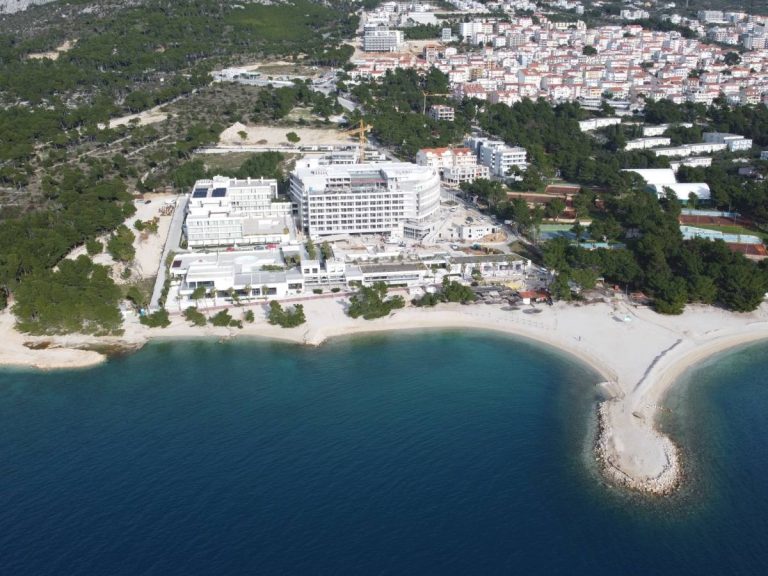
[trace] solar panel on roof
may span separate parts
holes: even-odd
[[[216,198],[224,197],[226,194],[226,188],[215,188],[210,196]]]
[[[207,188],[199,188],[194,190],[192,197],[195,198],[201,198],[206,197],[208,191]]]

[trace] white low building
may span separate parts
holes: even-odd
[[[627,151],[633,150],[648,149],[664,146],[669,146],[671,143],[671,139],[667,137],[645,137],[627,141],[625,147]]]
[[[578,122],[581,131],[590,131],[609,126],[621,124],[621,118],[615,117],[609,117],[607,118],[595,118]]]
[[[284,262],[279,251],[275,250],[233,251],[195,253],[176,255],[172,263],[170,271],[171,277],[179,281],[178,292],[179,296],[188,300],[197,288],[204,288],[207,296],[216,299],[232,299],[233,295],[236,299],[245,300],[256,298],[283,298],[300,294],[304,292],[304,279],[299,269],[284,270]]]
[[[709,186],[705,183],[678,183],[674,171],[671,169],[628,169],[622,171],[635,173],[642,177],[647,184],[649,189],[653,191],[659,198],[664,197],[668,190],[674,193],[677,198],[684,203],[688,202],[691,192],[700,200],[708,202],[711,198],[711,192]]]
[[[713,132],[707,132],[703,134],[704,143],[712,143],[725,144],[729,151],[735,152],[742,151],[747,151],[751,149],[753,144],[752,140],[736,134]]]
[[[518,277],[528,272],[531,266],[531,261],[516,254],[500,254],[498,255],[483,255],[455,256],[450,258],[447,267],[450,274],[460,276],[467,281],[471,280],[478,274],[485,279],[490,279]]]
[[[642,136],[647,137],[659,136],[663,135],[670,126],[669,124],[662,124],[658,125],[646,125],[642,127]]]
[[[708,154],[726,150],[727,146],[725,143],[708,143],[699,143],[687,144],[675,147],[657,148],[652,150],[657,156],[678,157],[684,157],[702,154]]]
[[[189,253],[175,256],[171,266],[172,296],[180,309],[200,304],[206,306],[273,299],[290,298],[330,290],[346,290],[360,284],[369,286],[379,281],[394,287],[412,287],[428,285],[439,281],[441,275],[450,274],[472,281],[479,275],[486,280],[514,278],[528,272],[532,262],[516,254],[504,254],[453,256],[434,254],[424,259],[400,261],[393,257],[387,262],[352,262],[333,256],[323,260],[309,259],[305,251],[299,247],[291,253],[301,255],[300,266],[288,267],[285,260],[291,250],[284,254],[278,250],[257,250]],[[200,298],[192,299],[193,293]]]
[[[706,167],[711,166],[712,162],[712,157],[690,157],[692,158],[687,158],[674,162],[670,162],[670,168],[676,172],[678,171],[681,166],[694,167]]]
[[[363,278],[363,285],[371,285],[377,282],[383,282],[389,286],[394,286],[411,287],[425,285],[427,277],[432,276],[432,272],[423,262],[405,262],[407,263],[377,264],[362,264],[358,267]]]
[[[295,231],[292,219],[292,202],[279,200],[278,195],[277,181],[273,179],[234,179],[218,176],[210,180],[200,180],[196,182],[190,195],[184,227],[184,233],[189,247],[208,247],[242,245],[278,245],[289,240]]]

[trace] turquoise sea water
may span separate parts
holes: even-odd
[[[92,370],[51,373],[0,371],[0,575],[383,574],[763,574],[768,563],[768,366],[762,345],[717,359],[688,377],[668,401],[674,412],[664,423],[687,448],[690,480],[679,495],[662,501],[629,495],[601,484],[590,455],[597,376],[571,358],[527,342],[479,332],[430,332],[343,339],[316,349],[262,342],[182,342],[157,344]]]

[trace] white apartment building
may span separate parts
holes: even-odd
[[[716,10],[700,10],[697,14],[698,20],[704,23],[724,23],[724,15],[722,11]]]
[[[627,141],[625,148],[627,151],[631,150],[648,149],[663,146],[669,146],[671,143],[671,139],[667,137],[645,137]]]
[[[740,135],[734,134],[714,132],[703,133],[704,142],[725,144],[727,146],[728,150],[732,152],[750,150],[752,147],[753,141]]]
[[[416,163],[419,165],[432,167],[440,173],[444,183],[449,186],[456,187],[463,182],[472,182],[477,179],[487,179],[491,176],[488,166],[478,164],[476,154],[468,148],[458,148],[433,148],[419,150],[416,156]]]
[[[279,244],[289,240],[294,230],[292,219],[292,204],[288,201],[278,201],[277,181],[273,179],[233,179],[216,175],[212,180],[200,180],[195,183],[189,199],[184,227],[184,232],[189,247],[222,246],[261,244]]]
[[[634,9],[625,9],[620,11],[620,18],[627,20],[639,20],[649,18],[649,12],[644,10]]]
[[[365,52],[396,52],[404,42],[403,32],[399,30],[389,30],[388,28],[379,26],[371,27],[366,26],[363,38],[363,48]]]
[[[321,165],[314,159],[299,161],[290,178],[290,195],[297,207],[298,219],[303,229],[312,237],[337,234],[395,233],[407,224],[414,228],[424,227],[439,209],[440,193],[440,178],[436,168],[400,162],[387,162],[347,165]]]
[[[724,143],[695,143],[693,144],[687,144],[675,147],[659,148],[651,150],[658,156],[679,157],[684,157],[702,154],[708,154],[725,150],[728,146]]]
[[[595,118],[578,122],[581,131],[590,131],[609,126],[621,124],[621,118],[615,117],[609,117],[607,118]]]
[[[670,167],[673,171],[677,172],[681,166],[694,167],[706,167],[711,166],[712,162],[712,157],[691,157],[672,162],[670,162]]]
[[[502,141],[485,138],[475,137],[466,139],[465,144],[477,154],[479,163],[488,167],[492,175],[503,178],[508,177],[511,168],[515,167],[525,170],[527,167],[527,153],[525,149],[517,146],[513,147],[508,146]]]
[[[642,133],[644,137],[661,136],[671,126],[668,124],[662,124],[658,125],[647,125],[642,127]]]
[[[442,174],[443,181],[447,186],[457,188],[464,182],[472,182],[478,179],[490,179],[490,169],[483,165],[475,164],[468,166],[454,166],[445,169]]]
[[[486,166],[490,169],[491,173],[498,177],[507,177],[511,168],[516,167],[522,169],[527,168],[527,154],[525,149],[521,147],[509,147],[503,144],[500,146],[485,146],[480,149],[480,163]]]
[[[455,121],[455,112],[453,107],[445,105],[441,105],[432,105],[428,112],[428,116],[434,120],[449,121]]]
[[[463,147],[452,148],[450,147],[444,147],[440,148],[426,148],[418,151],[416,157],[416,163],[421,166],[428,166],[436,169],[439,171],[456,166],[471,166],[477,164],[477,159],[473,152],[469,148]]]

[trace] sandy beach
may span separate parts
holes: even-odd
[[[584,304],[559,304],[518,310],[505,310],[498,306],[445,304],[431,309],[408,307],[376,321],[354,320],[344,314],[345,300],[342,295],[303,300],[308,323],[297,328],[287,329],[268,325],[264,305],[243,306],[230,311],[238,319],[247,308],[254,310],[256,321],[239,329],[190,326],[178,313],[172,313],[172,325],[165,329],[147,329],[135,317],[126,319],[124,336],[95,339],[89,336],[27,337],[14,331],[12,317],[7,310],[0,315],[0,330],[4,343],[0,353],[0,365],[24,366],[45,369],[84,367],[103,361],[103,355],[83,348],[92,344],[137,347],[153,339],[258,337],[317,346],[331,338],[369,332],[424,329],[476,329],[496,331],[532,339],[565,351],[594,368],[603,381],[600,386],[606,400],[599,405],[599,434],[595,445],[596,454],[608,479],[636,490],[655,493],[672,491],[681,481],[682,465],[677,447],[656,429],[656,419],[666,393],[685,370],[721,351],[768,337],[768,306],[764,305],[752,314],[734,314],[708,306],[689,306],[683,315],[672,317],[659,315],[647,308],[636,308],[621,300]]]

